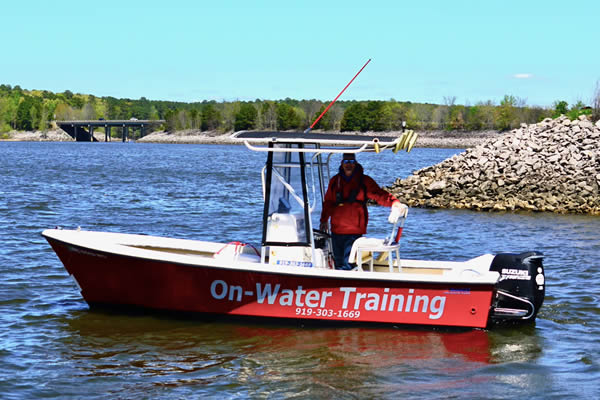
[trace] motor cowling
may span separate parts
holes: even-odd
[[[543,264],[543,254],[539,252],[525,252],[520,254],[502,253],[495,256],[490,267],[490,271],[500,272],[500,278],[496,286],[496,294],[492,305],[493,309],[491,315],[492,321],[499,323],[506,322],[533,321],[542,305],[545,294],[545,278]]]

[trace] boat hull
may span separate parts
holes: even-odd
[[[91,305],[99,304],[113,306],[136,307],[166,311],[252,316],[256,317],[407,324],[484,328],[487,324],[495,288],[491,284],[403,281],[399,280],[353,278],[352,272],[346,272],[341,277],[307,275],[304,268],[299,274],[257,271],[243,268],[221,268],[211,265],[191,264],[111,253],[63,242],[47,237],[49,242],[69,273],[76,281],[86,302]]]

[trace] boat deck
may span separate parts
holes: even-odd
[[[215,253],[210,251],[206,251],[177,248],[137,245],[127,245],[130,247],[159,252],[207,258],[214,258]],[[406,265],[402,265],[402,272],[416,274],[424,274],[443,275],[445,270],[446,271],[452,268],[448,267],[430,267]],[[390,273],[389,267],[386,259],[376,258],[373,264],[373,272],[382,273]],[[363,258],[363,263],[368,263],[371,257]],[[400,271],[395,267],[393,273],[399,273]],[[363,272],[367,269],[364,265]],[[397,263],[394,264],[397,268]],[[404,262],[408,262],[405,259]]]
[[[429,282],[453,282],[494,284],[499,277],[499,273],[488,271],[494,255],[488,254],[465,261],[431,261],[403,259],[399,260],[401,268],[398,268],[398,260],[394,260],[394,268],[391,272],[387,259],[379,257],[373,260],[373,271],[369,271],[368,259],[363,258],[363,268],[352,271],[343,271],[326,268],[313,268],[273,265],[261,262],[257,250],[250,246],[244,246],[233,252],[235,244],[168,238],[153,236],[74,230],[63,230],[51,229],[43,232],[44,236],[58,241],[81,247],[83,251],[93,251],[147,259],[202,267],[221,268],[285,274],[339,277],[365,279],[401,280]]]

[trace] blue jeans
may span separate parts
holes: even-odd
[[[349,262],[349,258],[352,246],[355,240],[363,235],[336,234],[332,233],[332,240],[333,250],[335,265],[336,269],[345,270],[349,270],[353,269],[355,265],[351,265]]]

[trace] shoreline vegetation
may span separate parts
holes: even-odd
[[[29,90],[16,86],[0,84],[0,137],[7,136],[9,132],[46,132],[57,128],[55,121],[92,120],[160,120],[165,122],[157,130],[177,133],[201,131],[211,138],[210,132],[225,133],[244,130],[302,131],[308,126],[313,126],[315,131],[342,132],[399,132],[404,126],[419,132],[443,132],[442,137],[473,136],[468,133],[487,131],[505,132],[519,127],[521,123],[537,123],[547,118],[556,118],[564,114],[572,121],[583,115],[588,115],[594,121],[600,119],[600,80],[589,105],[580,101],[570,105],[566,102],[557,100],[552,106],[527,105],[525,99],[507,94],[498,103],[492,100],[482,101],[472,104],[456,104],[456,96],[443,97],[443,104],[425,103],[414,103],[410,101],[386,100],[339,100],[328,109],[328,102],[315,99],[298,99],[287,98],[278,100],[258,99],[251,101],[222,101],[206,100],[188,103],[182,102],[150,100],[143,97],[136,99],[105,97],[69,92],[55,93],[45,90]],[[203,138],[204,142],[217,140]]]
[[[487,131],[465,132],[430,131],[416,132],[420,135],[414,147],[431,148],[469,148],[477,146],[491,138],[500,137],[502,133],[491,130]],[[134,141],[141,143],[195,144],[235,144],[230,137],[232,132],[224,133],[188,129],[174,132],[156,131]],[[72,137],[62,130],[58,129],[45,132],[37,131],[11,131],[0,136],[0,141],[75,141]],[[396,130],[391,132],[347,132],[348,135],[363,134],[375,136],[398,136],[402,133]],[[95,133],[96,139],[100,142],[104,142],[104,133]],[[113,137],[109,143],[121,143],[121,137]]]
[[[407,101],[339,101],[316,123],[314,132],[325,131],[378,136],[398,135],[404,125],[420,134],[414,147],[449,148],[467,149],[463,153],[440,163],[415,172],[405,180],[398,179],[389,190],[394,191],[410,206],[433,208],[451,208],[496,211],[510,211],[519,210],[600,215],[600,126],[600,81],[597,81],[590,106],[580,101],[570,106],[566,101],[556,101],[552,107],[527,106],[525,100],[508,94],[497,105],[490,100],[472,105],[456,105],[454,96],[444,98],[444,104],[414,103]],[[209,101],[190,103],[149,100],[143,97],[137,100],[79,94],[68,91],[61,93],[37,90],[24,90],[18,86],[0,85],[0,141],[75,141],[67,133],[59,129],[54,121],[114,119],[166,120],[160,129],[140,138],[132,137],[135,142],[186,144],[233,144],[230,133],[242,130],[303,131],[325,108],[327,103],[317,100],[298,100],[292,99],[221,102]],[[93,136],[100,142],[104,142],[104,133],[100,131]],[[112,142],[123,142],[119,136],[110,138]]]

